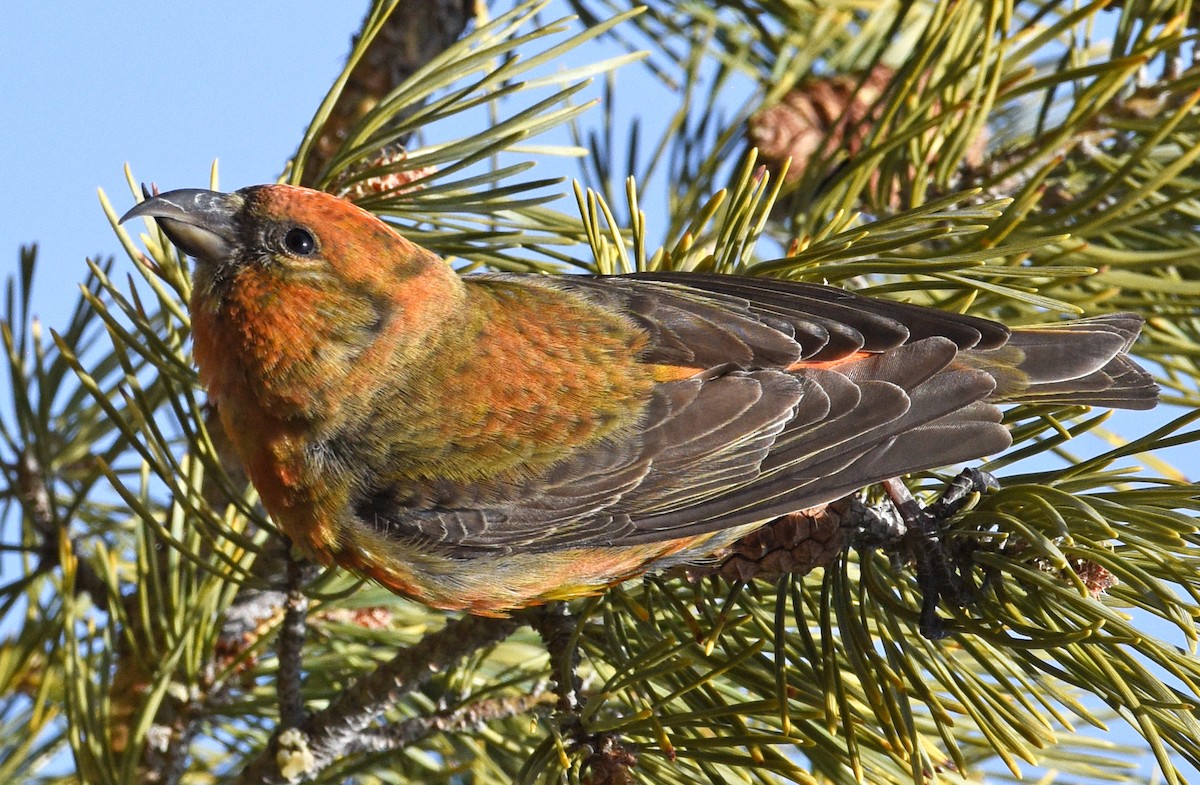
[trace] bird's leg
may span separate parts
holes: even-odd
[[[536,630],[546,646],[550,658],[556,693],[558,697],[556,708],[566,721],[578,722],[578,712],[581,704],[580,695],[583,686],[578,676],[579,654],[572,640],[576,621],[565,603],[550,603],[544,606],[530,608],[525,612],[532,627]]]
[[[1000,487],[993,476],[977,469],[966,469],[950,482],[939,499],[927,507],[921,506],[899,479],[887,480],[882,484],[904,523],[900,546],[915,562],[919,587],[923,597],[920,618],[920,629],[923,635],[932,640],[944,638],[948,633],[937,611],[938,603],[942,600],[960,607],[973,601],[976,589],[961,566],[951,556],[940,539],[946,523],[972,500],[974,494]]]
[[[585,757],[584,769],[593,772],[593,781],[623,781],[624,772],[636,765],[637,759],[632,748],[625,745],[617,734],[612,732],[588,733],[584,728],[580,713],[583,685],[578,675],[579,653],[573,641],[576,620],[565,603],[550,603],[544,606],[531,608],[523,612],[546,646],[550,659],[558,700],[556,706],[561,731]]]

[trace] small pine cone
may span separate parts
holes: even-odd
[[[1095,562],[1081,559],[1074,562],[1071,566],[1095,600],[1109,589],[1119,584],[1119,578],[1106,568]]]
[[[750,118],[747,133],[750,143],[757,147],[763,162],[773,176],[777,176],[784,162],[790,157],[791,164],[785,178],[786,183],[798,182],[810,160],[828,157],[830,151],[843,148],[851,157],[859,152],[877,114],[870,111],[896,73],[888,66],[878,65],[863,77],[861,73],[840,75],[803,82],[785,95],[780,103],[760,110]]]
[[[350,182],[358,173],[399,164],[407,160],[408,152],[401,146],[391,146],[383,149],[373,158],[366,163],[342,173],[331,190],[337,195],[354,202],[358,202],[367,197],[385,193],[403,193],[419,189],[424,186],[410,184],[435,172],[435,168],[429,166],[386,173]]]
[[[597,749],[588,758],[584,767],[584,776],[580,779],[586,785],[632,785],[635,781],[632,769],[637,765],[637,756],[631,748],[622,744],[613,735],[606,735],[598,739]]]
[[[815,568],[829,565],[848,544],[848,532],[842,521],[850,505],[845,499],[834,503],[796,512],[777,518],[718,552],[710,563],[690,567],[686,573],[694,580],[716,574],[730,581],[747,581],[757,578],[771,579],[787,573],[806,574]]]
[[[391,626],[393,615],[388,608],[381,606],[368,606],[370,607],[352,609],[336,608],[315,614],[316,620],[345,624],[349,624],[372,630],[385,629]]]
[[[234,604],[228,609],[214,648],[214,660],[218,669],[225,669],[241,658],[265,636],[272,634],[283,615],[284,594],[279,591],[246,587],[240,591]],[[275,541],[267,552],[260,559],[263,564],[280,564],[283,557],[281,541]],[[248,673],[258,657],[252,655],[241,662],[237,669],[239,673]]]
[[[804,81],[784,96],[780,103],[760,110],[749,119],[746,135],[748,142],[758,148],[762,162],[773,177],[778,177],[785,162],[790,158],[790,165],[784,177],[785,184],[797,183],[810,165],[840,165],[841,161],[832,161],[834,151],[842,151],[850,160],[860,154],[874,125],[879,122],[882,106],[876,105],[895,76],[895,70],[885,65],[877,65],[869,71],[837,75],[822,79]],[[964,153],[963,164],[970,169],[978,168],[984,162],[989,136],[985,128],[972,142]],[[884,198],[886,208],[897,209],[901,203],[900,183],[894,183]],[[877,194],[880,176],[877,170],[871,177],[870,191]],[[827,180],[835,171],[831,169],[823,174]],[[941,111],[939,104],[934,103],[933,112]]]

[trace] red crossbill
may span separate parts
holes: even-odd
[[[700,559],[778,516],[837,499],[868,484],[1001,451],[1011,442],[996,403],[1069,402],[1138,409],[1153,407],[1158,391],[1149,376],[1126,356],[1143,320],[1127,313],[1013,331],[992,321],[795,282],[708,274],[650,273],[605,277],[486,274],[460,276],[438,256],[410,242],[372,214],[324,192],[268,184],[230,193],[180,189],[143,201],[122,218],[154,217],[172,242],[197,260],[190,306],[196,363],[225,429],[272,518],[295,544],[322,563],[337,563],[434,607],[490,614],[591,592],[654,569]]]

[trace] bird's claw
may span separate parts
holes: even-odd
[[[975,495],[1000,489],[1000,485],[993,474],[974,468],[966,468],[948,483],[941,496],[926,509],[934,518],[944,521],[952,517],[965,508],[971,501]]]
[[[898,479],[883,483],[893,505],[891,514],[884,513],[879,507],[871,508],[876,522],[862,530],[878,529],[859,539],[887,543],[884,547],[896,558],[903,555],[914,563],[922,596],[919,629],[926,638],[933,640],[945,638],[949,633],[937,611],[940,601],[958,607],[973,603],[979,591],[971,581],[969,559],[955,559],[943,543],[941,537],[947,523],[973,501],[976,494],[1000,488],[992,474],[971,468],[963,471],[950,482],[938,500],[926,507],[921,505]]]
[[[973,501],[976,494],[999,488],[999,484],[991,474],[969,467],[954,478],[935,502],[924,508],[909,496],[909,504],[898,505],[901,514],[909,524],[903,545],[911,555],[916,566],[918,582],[923,597],[919,626],[922,635],[931,640],[940,640],[948,635],[944,620],[937,612],[940,600],[959,608],[971,603],[977,598],[978,589],[970,580],[970,565],[954,558],[942,542],[941,535],[947,523]]]

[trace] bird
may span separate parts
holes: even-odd
[[[202,383],[268,514],[296,548],[322,564],[341,566],[433,608],[491,616],[594,593],[649,572],[701,561],[779,516],[831,502],[872,484],[1001,452],[1012,443],[999,407],[1009,403],[1074,404],[1147,410],[1159,395],[1152,377],[1127,355],[1144,323],[1138,314],[1122,313],[1011,328],[994,321],[812,283],[712,273],[658,271],[607,276],[474,273],[465,275],[373,214],[330,193],[270,183],[228,193],[186,188],[144,198],[120,219],[152,218],[175,246],[195,260],[189,306],[194,357]]]

